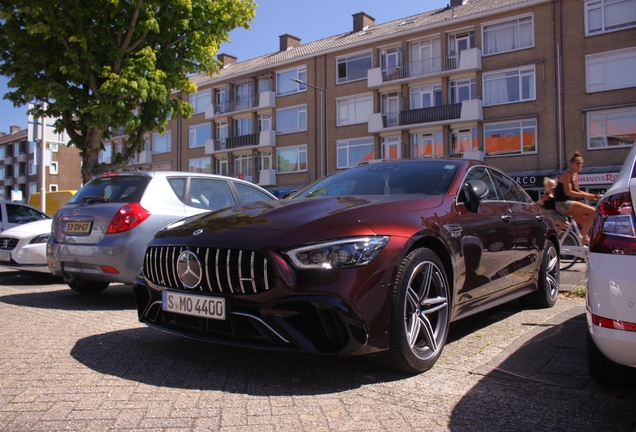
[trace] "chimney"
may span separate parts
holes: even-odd
[[[0,132],[0,138],[4,137],[5,135],[6,137],[6,133],[4,132]]]
[[[217,55],[217,59],[221,62],[223,67],[236,64],[237,62],[237,57],[227,54],[222,53]]]
[[[280,51],[286,51],[291,48],[299,46],[301,41],[300,38],[287,34],[282,34],[284,35],[279,36],[280,42]]]
[[[13,134],[19,132],[21,129],[21,127],[17,125],[11,125],[10,130],[10,134]]]
[[[368,27],[374,26],[375,20],[374,18],[363,12],[358,12],[360,13],[353,14],[353,32],[359,32],[363,30]]]
[[[463,0],[450,0],[450,6],[453,7],[459,6],[463,5]]]

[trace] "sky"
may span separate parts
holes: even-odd
[[[279,35],[290,34],[301,39],[301,43],[312,42],[326,37],[351,31],[353,27],[353,13],[364,12],[374,18],[377,25],[446,6],[451,0],[403,0],[396,3],[384,0],[257,0],[256,15],[251,24],[251,30],[239,28],[230,32],[230,43],[226,43],[221,46],[219,52],[236,56],[239,62],[275,52],[279,50]],[[24,129],[27,125],[26,106],[14,108],[12,102],[0,98],[0,132],[10,132],[10,125],[17,125]],[[9,91],[7,87],[8,78],[0,75],[0,97]]]

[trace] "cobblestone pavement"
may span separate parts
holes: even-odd
[[[636,431],[636,391],[633,384],[612,388],[600,387],[587,376],[585,360],[585,320],[583,299],[562,297],[554,308],[546,310],[524,309],[518,301],[454,324],[442,358],[431,371],[415,376],[407,376],[380,369],[364,358],[321,358],[226,347],[181,338],[139,325],[130,286],[117,285],[96,296],[83,296],[73,292],[56,279],[24,275],[14,272],[0,272],[0,431],[114,430],[331,431],[361,430],[487,431],[585,431],[589,430]]]

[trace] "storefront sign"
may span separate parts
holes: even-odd
[[[598,174],[578,174],[578,181],[580,185],[599,184],[610,184],[615,182],[618,177],[618,173],[600,173]]]
[[[517,177],[513,177],[513,178],[517,183],[523,187],[536,186],[537,184],[537,178],[534,176],[515,176]]]

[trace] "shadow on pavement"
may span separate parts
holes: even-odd
[[[3,268],[0,272],[0,284],[8,286],[28,286],[56,284],[63,283],[62,279],[51,274],[32,272],[7,270]]]
[[[381,369],[362,357],[319,357],[226,346],[188,339],[148,328],[138,328],[97,335],[79,340],[71,351],[72,357],[95,371],[129,380],[159,387],[221,391],[232,393],[266,396],[318,395],[349,390],[373,383],[393,381],[408,378],[403,374]]]
[[[449,425],[449,430],[579,430],[592,430],[633,431],[636,424],[636,387],[636,369],[634,376],[627,377],[623,387],[603,387],[592,381],[587,372],[586,355],[586,320],[584,313],[563,319],[560,325],[538,327],[487,364],[470,372],[485,377],[470,390],[454,408]]]
[[[67,287],[60,290],[50,291],[45,291],[25,292],[17,294],[7,295],[0,297],[0,302],[8,304],[37,308],[67,310],[93,310],[97,311],[112,310],[123,310],[136,309],[136,305],[131,286],[129,285],[114,284],[101,293],[94,295],[87,295],[76,293]],[[0,283],[8,285],[4,280],[0,279]],[[60,279],[57,283],[61,283]]]

